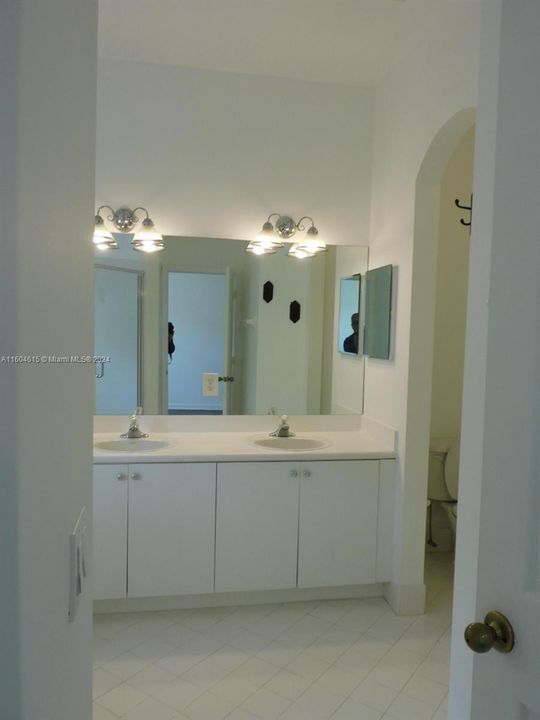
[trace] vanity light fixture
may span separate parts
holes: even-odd
[[[156,230],[147,210],[142,207],[137,207],[133,210],[124,206],[116,210],[107,205],[102,205],[96,211],[93,243],[99,250],[118,249],[118,244],[111,233],[107,228],[101,213],[105,209],[111,211],[106,219],[113,224],[116,231],[124,233],[131,233],[141,220],[136,214],[139,210],[146,212],[146,217],[142,222],[142,226],[135,234],[131,243],[134,250],[150,253],[161,251],[164,247],[163,237]]]
[[[264,224],[257,238],[248,244],[246,251],[257,255],[274,254],[277,249],[284,246],[284,241],[291,239],[297,231],[305,231],[304,221],[310,221],[311,225],[303,238],[291,244],[288,256],[302,259],[313,257],[317,254],[326,250],[326,244],[320,237],[311,217],[303,216],[297,223],[290,216],[271,213]],[[277,217],[274,226],[271,221],[273,217]]]

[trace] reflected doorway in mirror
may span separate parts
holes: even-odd
[[[352,276],[340,278],[340,287],[339,321],[338,342],[338,350],[340,353],[357,357],[362,355],[362,346],[360,330],[361,282],[361,277],[359,273]]]

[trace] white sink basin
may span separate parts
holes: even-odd
[[[331,443],[310,438],[294,437],[264,437],[253,441],[254,444],[266,448],[270,448],[280,450],[293,451],[297,451],[317,449],[329,446]]]
[[[155,440],[144,438],[118,438],[120,439],[109,440],[95,443],[94,447],[105,450],[134,453],[145,452],[151,452],[171,446],[171,443],[167,441]]]

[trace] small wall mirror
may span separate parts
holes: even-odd
[[[362,355],[362,344],[359,331],[360,325],[360,308],[361,286],[361,278],[360,273],[352,276],[341,278],[340,285],[339,321],[338,336],[338,352],[348,355],[352,355],[358,357]]]
[[[364,354],[371,358],[382,359],[388,359],[390,355],[391,306],[392,292],[392,264],[367,271],[366,276],[366,306],[364,348]]]

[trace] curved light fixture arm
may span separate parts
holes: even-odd
[[[314,227],[314,223],[313,219],[309,216],[304,216],[300,218],[300,219],[296,224],[297,229],[301,231],[305,230],[305,226],[301,223],[305,220],[309,220],[311,223],[311,227]]]
[[[146,208],[145,208],[141,206],[134,208],[131,212],[131,218],[134,224],[135,224],[139,222],[139,218],[134,214],[139,210],[143,210],[146,214],[146,220],[150,219],[149,214]]]
[[[98,217],[102,218],[100,214],[103,209],[108,209],[111,213],[111,215],[107,216],[107,220],[111,222],[115,221],[114,220],[115,211],[114,210],[111,206],[107,205],[103,205],[99,206],[96,212],[96,218]]]
[[[149,214],[146,208],[140,206],[133,209],[123,206],[115,210],[110,205],[102,205],[97,209],[96,218],[101,217],[100,212],[105,209],[111,212],[107,216],[107,220],[112,223],[118,232],[126,233],[130,233],[140,220],[135,213],[140,210],[146,214],[146,217],[143,223],[149,219]]]

